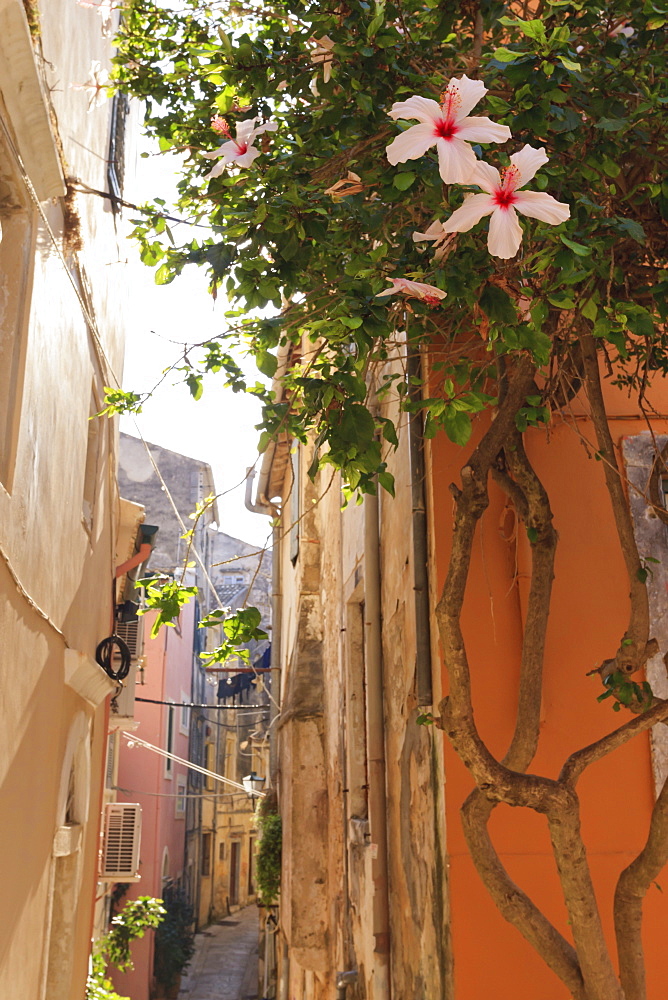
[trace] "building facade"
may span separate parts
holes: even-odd
[[[283,827],[283,865],[279,915],[278,965],[273,995],[308,1000],[338,996],[344,982],[350,998],[447,997],[449,981],[447,891],[441,736],[434,729],[416,724],[424,705],[439,699],[440,679],[436,650],[429,632],[428,594],[416,568],[414,533],[426,530],[412,515],[417,502],[411,476],[411,441],[406,420],[400,422],[399,449],[388,460],[396,479],[396,499],[384,495],[342,508],[340,484],[330,471],[310,480],[311,449],[281,440],[263,463],[255,506],[281,510],[273,557],[279,566],[271,650],[280,673],[280,711],[274,723],[278,749],[273,775]],[[427,633],[417,634],[427,604]]]
[[[109,698],[116,687],[95,660],[97,644],[112,632],[115,565],[125,557],[117,546],[122,517],[116,485],[117,433],[115,422],[90,418],[101,408],[105,387],[120,384],[126,301],[122,291],[122,225],[110,199],[77,192],[83,185],[108,193],[111,177],[122,183],[122,160],[109,150],[113,119],[117,115],[116,138],[122,133],[118,102],[107,101],[89,112],[89,89],[71,89],[88,81],[92,58],[109,67],[110,46],[97,13],[62,0],[44,6],[5,0],[0,5],[0,489],[0,669],[2,673],[0,760],[3,916],[0,934],[0,994],[33,1000],[71,1000],[84,994],[94,917]]]
[[[460,809],[474,786],[469,773],[432,721],[448,683],[441,659],[435,611],[448,568],[453,528],[451,491],[485,427],[481,419],[469,446],[456,446],[443,433],[423,443],[420,424],[386,401],[379,413],[398,422],[399,447],[385,456],[396,483],[396,498],[384,494],[341,509],[340,481],[329,471],[308,479],[312,449],[284,439],[267,451],[256,492],[255,509],[278,513],[273,649],[280,672],[280,709],[277,719],[278,753],[272,775],[283,825],[283,861],[277,969],[270,996],[310,1000],[347,996],[359,1000],[409,996],[427,1000],[477,1000],[484,996],[568,1000],[569,991],[497,909],[476,871],[464,834]],[[614,522],[587,403],[578,396],[547,432],[532,428],[524,435],[526,452],[550,494],[559,541],[548,631],[539,752],[531,770],[556,777],[568,755],[615,728],[615,719],[590,673],[616,646],[628,616],[628,581]],[[474,683],[476,724],[493,753],[502,758],[514,730],[532,550],[517,508],[494,482],[472,554],[462,622]],[[597,764],[581,780],[583,830],[606,936],[613,952],[612,899],[617,876],[645,845],[653,803],[666,775],[666,738],[661,725]],[[657,695],[665,697],[666,525],[652,507],[647,491],[656,451],[666,441],[666,398],[661,384],[649,395],[655,418],[647,430],[626,394],[606,385],[606,403],[614,444],[627,485],[639,549],[655,568],[648,576],[652,630],[660,651],[648,661],[647,674]],[[571,935],[546,823],[533,812],[499,807],[490,818],[492,842],[512,881],[528,892],[567,941]],[[650,891],[643,905],[648,998],[662,997],[661,938],[668,914],[663,893]]]

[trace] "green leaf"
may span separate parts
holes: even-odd
[[[560,240],[578,256],[586,256],[590,255],[592,251],[591,248],[579,243],[573,241],[563,235],[560,235]]]
[[[562,55],[557,55],[559,60],[564,67],[566,69],[571,72],[581,72],[581,64]]]
[[[598,307],[593,297],[584,302],[586,303],[581,308],[581,314],[592,322],[596,321],[598,314]]]
[[[522,34],[535,40],[541,43],[546,43],[546,34],[544,25],[542,19],[533,19],[525,21],[519,18],[501,17],[498,19],[499,23],[509,27],[515,27],[519,28]]]
[[[443,426],[450,440],[459,445],[465,445],[470,439],[472,432],[472,425],[470,417],[465,413],[449,407],[443,415]]]
[[[524,51],[513,51],[505,47],[500,47],[493,52],[491,58],[502,63],[509,63],[530,54]]]
[[[372,39],[385,22],[385,3],[376,4],[376,13],[367,26],[366,35],[367,39]]]
[[[380,485],[393,497],[395,496],[395,483],[393,475],[386,471],[378,472],[378,480]]]
[[[631,219],[618,217],[616,220],[616,228],[625,233],[641,245],[645,244],[646,240],[646,235],[642,225],[635,220]]]
[[[595,123],[594,127],[601,130],[613,132],[622,130],[624,128],[630,123],[625,119],[613,119],[602,117]]]
[[[265,375],[270,378],[273,378],[277,369],[277,359],[275,355],[269,352],[262,352],[256,356],[256,364],[259,370]]]
[[[165,263],[158,268],[155,274],[155,283],[158,285],[163,285],[171,283],[176,276],[176,272],[169,265]]]
[[[511,325],[517,322],[517,313],[510,296],[502,289],[496,285],[487,282],[479,300],[480,307],[491,321],[504,325]]]
[[[393,186],[401,191],[407,190],[414,182],[416,178],[416,174],[409,171],[396,174],[393,180]]]

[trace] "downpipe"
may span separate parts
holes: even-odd
[[[423,707],[431,706],[433,702],[430,622],[426,504],[425,491],[426,476],[424,454],[423,419],[422,411],[417,408],[409,414],[408,424],[412,513],[414,596],[416,631],[416,685],[418,706]],[[421,373],[421,360],[418,351],[409,349],[407,360],[407,374],[411,400],[420,401],[422,394]]]
[[[372,856],[373,901],[374,967],[374,1000],[391,1000],[390,973],[390,937],[385,747],[381,621],[379,514],[379,495],[366,494],[364,500],[364,537],[365,657],[367,688],[367,751],[369,820]]]

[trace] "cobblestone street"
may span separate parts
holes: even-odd
[[[258,972],[258,911],[256,906],[249,906],[218,923],[210,926],[196,936],[196,952],[187,974],[183,979],[177,1000],[256,1000]]]

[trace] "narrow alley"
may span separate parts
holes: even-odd
[[[256,906],[248,906],[218,923],[213,924],[196,936],[196,950],[194,958],[183,980],[177,1000],[255,1000],[258,996],[258,911]]]

